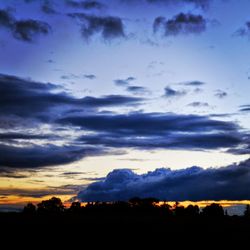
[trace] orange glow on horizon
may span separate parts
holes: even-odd
[[[12,195],[4,197],[0,197],[0,206],[7,206],[20,207],[20,208],[31,202],[31,203],[36,204],[35,205],[39,203],[43,200],[45,200],[49,199],[53,197],[57,197],[61,199],[62,200],[65,207],[68,208],[71,206],[71,201],[72,195],[59,195],[53,194],[55,195],[49,195],[37,198],[35,197],[24,197],[26,196],[20,197],[21,196]],[[218,201],[212,200],[194,201],[190,201],[186,200],[188,201],[181,201],[177,203],[181,206],[187,207],[189,205],[197,205],[201,208],[202,208],[213,203],[217,203],[224,207],[228,207],[236,205],[245,205],[250,204],[250,200],[222,200]],[[161,205],[165,203],[173,207],[176,203],[176,201],[165,201],[167,202],[160,201],[157,205]],[[84,206],[88,203],[86,202],[81,202],[81,205]]]

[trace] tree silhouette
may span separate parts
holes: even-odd
[[[250,205],[248,204],[247,204],[244,212],[244,216],[249,218],[250,216]]]
[[[177,216],[185,216],[185,210],[184,206],[180,206],[180,205],[176,203],[174,207],[174,214]]]
[[[197,205],[193,206],[194,205],[188,205],[185,210],[185,215],[187,216],[194,217],[199,215],[200,210],[198,206]]]
[[[132,207],[140,206],[141,202],[141,199],[138,197],[134,197],[129,200],[129,205],[130,203]]]
[[[163,215],[167,217],[169,217],[173,215],[173,213],[171,205],[167,204],[164,200],[164,203],[159,207],[161,208],[159,208]]]
[[[52,199],[42,201],[41,203],[37,204],[37,211],[41,213],[59,213],[64,211],[64,206],[60,198],[54,197],[50,198]]]
[[[36,206],[34,205],[35,204],[29,203],[23,208],[23,212],[27,214],[34,214],[36,211]]]
[[[224,216],[224,212],[223,208],[220,204],[212,203],[212,204],[207,206],[202,210],[202,214],[205,216],[212,217],[222,217]]]
[[[81,210],[81,203],[79,202],[72,202],[72,203],[69,209],[69,212],[75,213],[79,213]]]

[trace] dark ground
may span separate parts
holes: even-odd
[[[17,244],[21,247],[28,245],[31,242],[35,242],[36,246],[51,246],[55,244],[57,249],[62,246],[70,245],[79,246],[84,246],[88,245],[95,246],[105,246],[114,247],[118,249],[131,246],[139,246],[140,249],[150,245],[157,247],[162,245],[166,247],[172,245],[180,246],[183,245],[202,248],[206,247],[223,246],[223,250],[228,245],[237,247],[236,249],[247,244],[245,248],[247,249],[250,241],[250,219],[243,217],[233,217],[225,216],[221,218],[207,218],[199,217],[195,218],[179,217],[165,217],[161,215],[139,214],[134,215],[123,213],[116,214],[94,213],[90,213],[85,215],[79,214],[61,214],[47,215],[15,213],[0,213],[1,242],[7,242],[9,247],[4,249],[9,249],[12,244]]]

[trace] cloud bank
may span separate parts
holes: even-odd
[[[139,175],[128,169],[114,170],[108,174],[104,180],[95,182],[91,184],[86,188],[78,193],[77,198],[82,201],[107,201],[128,200],[133,197],[139,197],[143,198],[150,197],[154,197],[160,200],[175,201],[179,201],[190,200],[194,201],[203,200],[241,200],[250,199],[249,187],[250,183],[250,160],[218,169],[215,168],[203,169],[199,167],[194,167],[178,170],[174,170],[163,168],[144,174]]]

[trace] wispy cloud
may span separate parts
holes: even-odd
[[[215,96],[221,99],[227,97],[228,95],[228,93],[222,90],[216,90],[215,92]]]
[[[121,18],[113,16],[100,16],[90,15],[82,13],[71,13],[67,15],[72,18],[80,20],[81,24],[81,33],[83,38],[87,40],[88,40],[94,35],[101,32],[101,36],[106,40],[111,40],[117,38],[124,38],[125,36],[124,26],[123,21]]]
[[[164,97],[168,98],[179,97],[183,96],[187,94],[185,90],[176,90],[170,87],[167,87],[163,90],[165,90]]]
[[[84,1],[82,1],[66,0],[65,3],[70,7],[77,8],[85,10],[98,9],[102,9],[106,6],[102,3],[97,1],[88,0]]]
[[[45,35],[49,34],[51,30],[51,26],[47,23],[42,21],[31,19],[25,19],[17,20],[11,15],[10,11],[1,9],[0,12],[0,26],[4,27],[11,32],[14,38],[27,42],[33,42],[35,38],[39,35]]]
[[[206,102],[191,102],[193,103],[189,103],[188,106],[195,107],[196,108],[205,107],[209,107],[209,104]]]
[[[119,86],[124,86],[128,85],[132,82],[136,80],[136,78],[131,76],[130,76],[125,79],[116,79],[115,78],[114,83]]]
[[[167,36],[187,35],[190,34],[199,34],[205,31],[207,27],[207,21],[202,15],[198,15],[187,13],[179,13],[179,14],[175,16],[171,19],[166,20],[166,18],[164,17],[157,17],[154,21],[153,27],[154,31],[156,33],[159,29],[163,29],[164,35]]]

